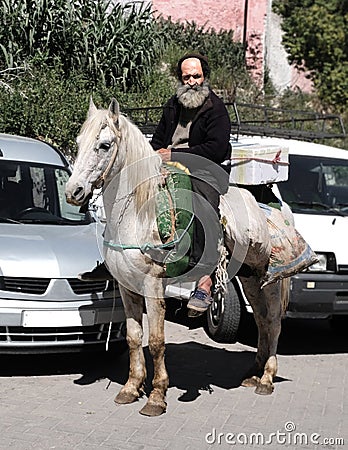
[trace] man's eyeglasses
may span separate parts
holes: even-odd
[[[196,75],[186,74],[188,75],[183,75],[182,78],[183,81],[189,81],[191,77],[195,79],[198,79],[202,77],[202,74],[194,74]]]

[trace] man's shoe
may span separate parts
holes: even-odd
[[[213,301],[212,297],[204,290],[197,287],[196,290],[192,294],[187,305],[188,311],[188,317],[197,317],[205,313]]]
[[[78,275],[77,278],[83,281],[104,281],[113,280],[112,276],[108,270],[104,262],[102,263],[97,265],[93,270],[89,272],[85,272]]]

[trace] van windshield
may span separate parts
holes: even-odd
[[[294,212],[308,213],[333,214],[348,215],[348,160],[329,158],[322,158],[310,156],[290,155],[289,177],[288,181],[279,183],[278,186],[282,197],[289,205]]]
[[[0,160],[0,222],[15,223],[40,223],[69,225],[85,223],[89,223],[93,220],[87,211],[82,212],[80,207],[74,206],[67,203],[65,197],[65,186],[70,176],[69,172],[65,168],[33,163],[4,160]]]

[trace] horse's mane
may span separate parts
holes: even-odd
[[[138,212],[149,201],[153,201],[160,181],[160,176],[161,158],[155,152],[147,139],[142,133],[137,126],[132,123],[128,118],[120,114],[119,119],[119,123],[121,134],[120,151],[126,151],[125,168],[128,167],[127,175],[129,187],[135,194],[136,205]],[[144,209],[147,210],[146,206]]]

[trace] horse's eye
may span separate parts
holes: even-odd
[[[108,151],[110,149],[111,145],[111,143],[109,142],[102,142],[101,144],[100,142],[99,149],[106,151]]]

